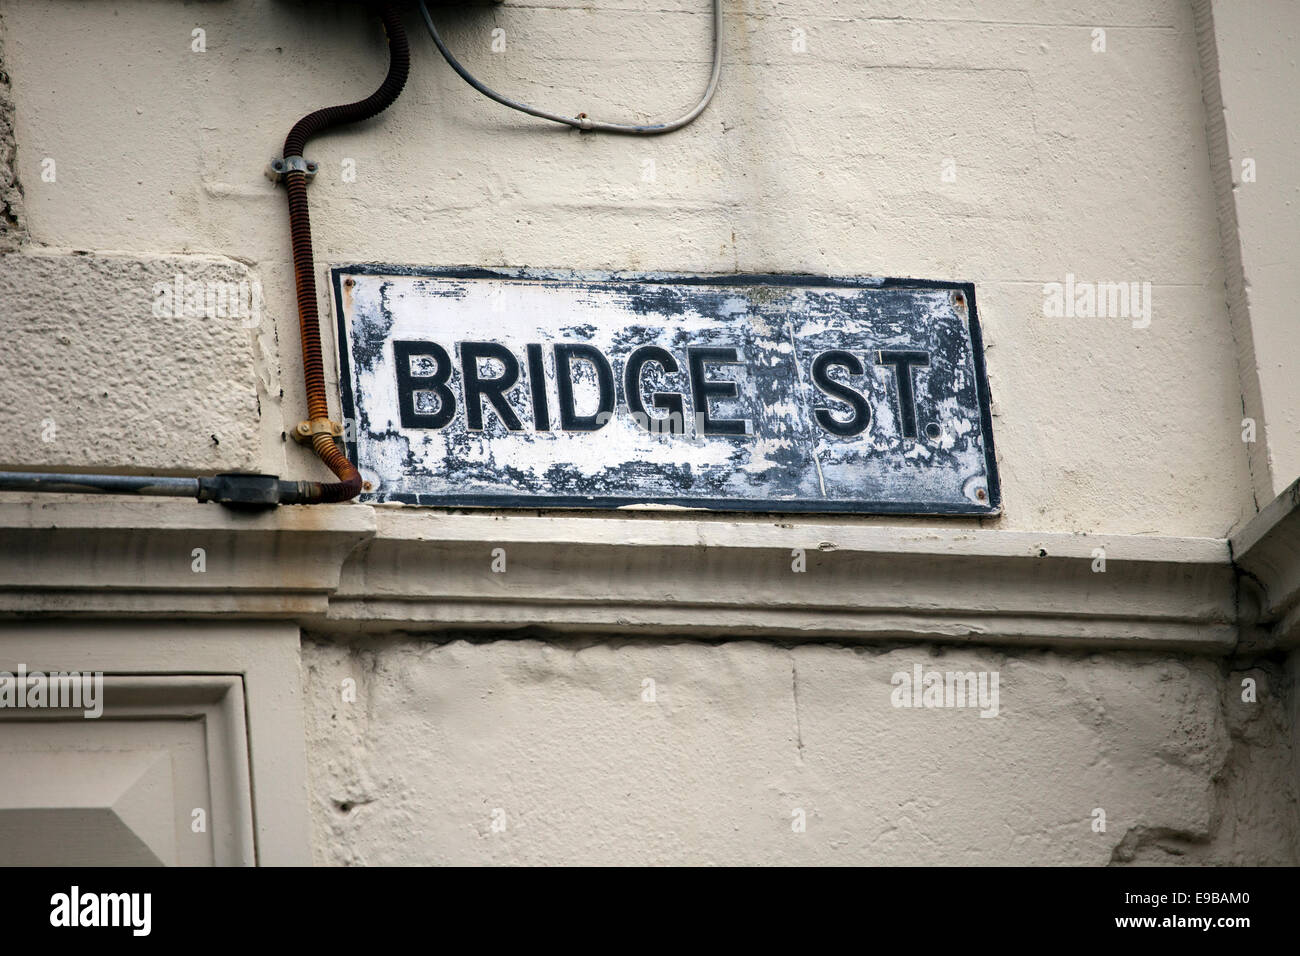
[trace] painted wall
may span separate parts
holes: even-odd
[[[1261,505],[1280,492],[1300,473],[1300,376],[1296,375],[1294,304],[1300,285],[1287,253],[1300,239],[1300,184],[1294,176],[1300,124],[1300,101],[1286,93],[1300,83],[1300,67],[1290,53],[1300,36],[1300,8],[1293,4],[1247,0],[1212,4],[1217,60],[1232,67],[1219,72],[1219,97],[1206,103],[1222,109],[1221,116],[1212,114],[1212,153],[1218,161],[1221,222],[1234,228],[1223,230],[1229,299],[1243,384],[1243,411],[1269,434],[1251,446],[1252,475]]]
[[[1246,706],[1234,688],[1253,675],[1264,698],[1276,701],[1281,672],[1225,672],[1216,663],[1132,655],[1009,654],[963,649],[802,646],[506,641],[436,644],[392,636],[363,644],[310,640],[304,646],[316,861],[323,864],[525,863],[644,864],[1045,864],[1294,863],[1298,839],[1292,769],[1284,759],[1290,727],[1280,705]],[[903,707],[898,692],[919,665],[922,673],[998,673],[998,707]],[[355,703],[341,695],[348,679],[355,683]]]
[[[1222,536],[1252,509],[1210,171],[1192,13],[1186,2],[1041,4],[826,4],[728,2],[725,74],[715,103],[694,127],[666,139],[636,140],[586,135],[528,120],[482,99],[453,74],[409,15],[415,54],[410,87],[390,112],[364,127],[325,135],[310,148],[323,170],[310,191],[318,266],[362,261],[681,271],[796,271],[974,280],[984,325],[1006,504],[1003,528]],[[316,466],[280,435],[304,416],[284,196],[261,173],[295,119],[313,107],[365,96],[385,69],[382,30],[350,5],[240,0],[195,5],[28,0],[4,4],[7,70],[13,78],[19,177],[33,246],[104,253],[218,255],[250,266],[265,295],[254,388],[261,402],[260,461],[267,472],[315,473]],[[442,13],[449,42],[488,83],[563,110],[611,116],[672,114],[692,104],[708,74],[709,20],[706,0],[652,5],[626,0],[604,11],[558,3]],[[1072,274],[1084,282],[1151,282],[1152,323],[1140,330],[1127,318],[1047,318],[1042,285]],[[110,393],[109,398],[41,411],[83,434],[147,426],[148,412]],[[59,446],[33,443],[33,410],[14,411],[0,458],[10,462],[69,461]],[[169,429],[155,434],[136,462],[147,467],[201,465]],[[124,381],[140,376],[139,338],[109,322],[104,345]],[[123,280],[103,289],[152,324],[153,283]],[[246,430],[246,411],[202,405],[202,433]],[[150,366],[184,361],[185,348],[149,347]],[[85,465],[120,464],[104,446]],[[1105,29],[1106,52],[1093,52],[1093,28]],[[192,30],[202,28],[206,52],[192,52]],[[505,51],[492,54],[493,29],[504,30]],[[39,392],[40,372],[13,383]],[[56,182],[41,180],[45,160],[55,161]]]
[[[413,70],[403,98],[377,121],[320,137],[307,151],[322,167],[310,193],[322,315],[329,315],[327,268],[355,262],[709,272],[804,272],[974,281],[984,334],[1005,515],[980,521],[788,516],[782,527],[919,526],[945,532],[1093,535],[1199,554],[1240,528],[1297,474],[1295,359],[1282,303],[1293,300],[1295,151],[1289,148],[1290,33],[1267,26],[1282,0],[1222,8],[1179,0],[968,0],[964,2],[725,0],[725,63],[719,95],[697,124],[669,137],[642,140],[582,134],[512,114],[475,94],[442,62],[408,4]],[[352,619],[300,616],[315,860],[319,862],[1299,863],[1293,672],[1284,655],[1124,649],[1143,615],[1135,603],[1070,650],[866,642],[854,645],[694,640],[688,622],[669,636],[575,635],[560,628],[519,639],[487,601],[475,635],[384,624],[380,577],[352,573]],[[0,354],[0,466],[179,472],[249,469],[321,479],[324,469],[284,436],[305,414],[284,195],[262,172],[305,111],[366,96],[385,70],[383,32],[350,3],[218,0],[201,4],[0,0],[0,202],[0,317],[18,332]],[[648,120],[694,104],[709,71],[709,0],[618,1],[506,3],[435,12],[450,46],[491,86],[562,111]],[[1000,713],[895,706],[894,674],[931,671],[999,675]],[[1149,283],[1149,315],[1052,315],[1045,283]],[[162,291],[190,282],[247,292],[248,309],[189,315]],[[1234,201],[1220,164],[1258,154],[1260,179]],[[1231,249],[1238,230],[1247,279],[1265,283],[1253,299],[1233,298]],[[1206,43],[1218,53],[1226,115],[1207,106]],[[771,525],[766,517],[692,516],[702,526]],[[1241,439],[1251,401],[1265,425],[1253,447]],[[412,542],[436,515],[402,516]],[[1241,701],[1242,677],[1258,680],[1259,704]],[[1076,588],[1102,617],[1110,595]]]

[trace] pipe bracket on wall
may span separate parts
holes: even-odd
[[[315,419],[299,422],[292,433],[292,437],[301,444],[311,444],[317,434],[324,434],[337,438],[343,436],[344,430],[340,423],[327,419]]]
[[[318,163],[306,160],[303,156],[289,156],[291,157],[273,159],[269,164],[266,171],[267,177],[276,183],[281,183],[290,172],[303,172],[309,181],[315,178],[318,170]]]

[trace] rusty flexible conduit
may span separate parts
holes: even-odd
[[[285,173],[309,422],[328,422],[328,415],[307,194],[307,173],[299,168]],[[380,87],[368,97],[357,102],[319,109],[298,120],[284,142],[284,158],[301,157],[309,139],[328,128],[362,121],[381,113],[399,97],[409,74],[410,59],[408,39],[393,3],[380,3],[375,5],[387,34],[390,53],[389,71]],[[362,477],[354,464],[344,454],[330,430],[317,430],[311,434],[311,445],[318,457],[341,480],[333,483],[300,482],[301,493],[295,496],[300,503],[346,502],[361,493]]]

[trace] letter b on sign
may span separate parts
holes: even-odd
[[[427,342],[393,341],[401,423],[404,428],[439,429],[446,426],[453,418],[456,406],[455,397],[447,385],[452,369],[450,358],[446,350],[436,343]]]

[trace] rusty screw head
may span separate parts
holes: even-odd
[[[980,488],[976,490],[976,496],[978,500],[982,501],[986,500],[987,496],[986,489]]]
[[[369,491],[373,490],[373,485],[370,481],[365,481],[362,486],[364,491]]]
[[[350,288],[355,286],[355,278],[350,277],[346,279],[345,278],[344,283],[345,287],[349,287]]]

